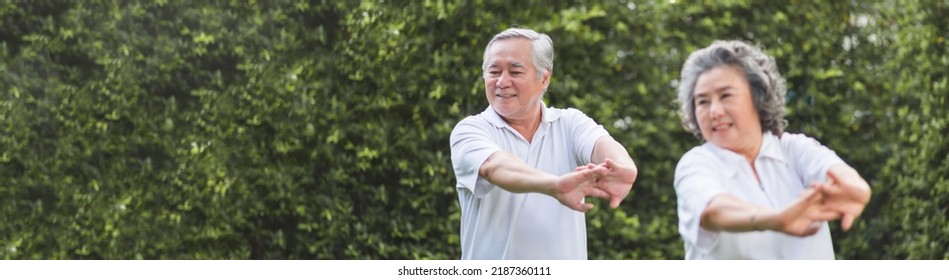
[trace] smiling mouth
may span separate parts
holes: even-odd
[[[732,127],[732,124],[717,124],[719,125],[714,125],[712,128],[712,132],[716,132],[720,130],[726,129]]]
[[[515,97],[518,95],[516,94],[496,94],[496,97],[505,98],[510,98]]]

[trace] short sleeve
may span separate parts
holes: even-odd
[[[578,160],[577,165],[584,165],[591,162],[592,153],[599,138],[603,136],[609,135],[603,126],[599,124],[579,110],[571,108],[566,110],[562,117],[566,118],[571,125],[570,136],[573,140],[574,146],[573,152],[577,154]]]
[[[678,163],[676,168],[674,185],[677,197],[677,209],[679,220],[679,231],[685,242],[704,254],[709,253],[717,243],[719,232],[707,230],[701,227],[701,216],[711,199],[720,194],[727,193],[727,188],[723,184],[716,166],[722,166],[714,155],[700,147],[696,147],[685,154]]]
[[[451,157],[453,168],[457,182],[455,188],[462,189],[466,189],[474,193],[476,197],[482,197],[490,190],[492,185],[487,180],[480,177],[479,172],[481,165],[494,153],[502,149],[498,145],[493,142],[489,132],[493,128],[491,124],[477,120],[476,117],[467,117],[455,126],[450,136]]]
[[[839,164],[846,164],[834,151],[821,144],[815,139],[802,134],[798,134],[784,133],[780,139],[785,154],[802,180],[802,182],[805,186],[809,186],[813,182],[825,182],[828,170],[833,166]]]

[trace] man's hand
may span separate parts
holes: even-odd
[[[635,165],[630,166],[626,165],[622,165],[617,163],[611,159],[607,158],[602,164],[597,165],[592,163],[585,166],[576,167],[578,171],[599,167],[606,168],[609,172],[597,181],[597,187],[605,192],[609,195],[610,207],[615,208],[619,206],[622,201],[629,193],[638,175],[638,170]]]
[[[597,180],[609,174],[610,170],[602,166],[593,166],[589,168],[579,169],[577,171],[565,174],[557,178],[556,185],[554,193],[548,194],[555,198],[562,204],[574,210],[582,212],[586,212],[593,208],[593,204],[584,202],[584,198],[588,196],[596,197],[605,199],[610,197],[609,193],[597,188]]]

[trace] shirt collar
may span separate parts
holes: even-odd
[[[491,123],[497,127],[510,127],[500,116],[493,108],[493,107],[489,105],[482,114],[484,114],[485,118]],[[560,110],[548,110],[548,109],[544,101],[541,101],[541,119],[548,123],[556,121],[561,115]]]
[[[762,136],[762,143],[757,156],[755,160],[764,158],[773,159],[782,162],[786,161],[782,151],[779,139],[770,132],[764,132]],[[745,160],[744,156],[729,150],[720,147],[710,142],[705,142],[704,146],[723,161],[731,165],[736,165]]]
[[[758,155],[757,158],[768,158],[776,160],[782,162],[786,161],[784,154],[781,147],[780,140],[777,136],[773,135],[770,131],[763,132],[762,142],[763,142]]]

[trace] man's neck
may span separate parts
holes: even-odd
[[[542,110],[538,107],[537,112],[530,115],[533,116],[528,118],[522,119],[512,119],[502,118],[505,122],[521,134],[528,143],[532,143],[532,138],[534,134],[537,130],[542,119]]]

